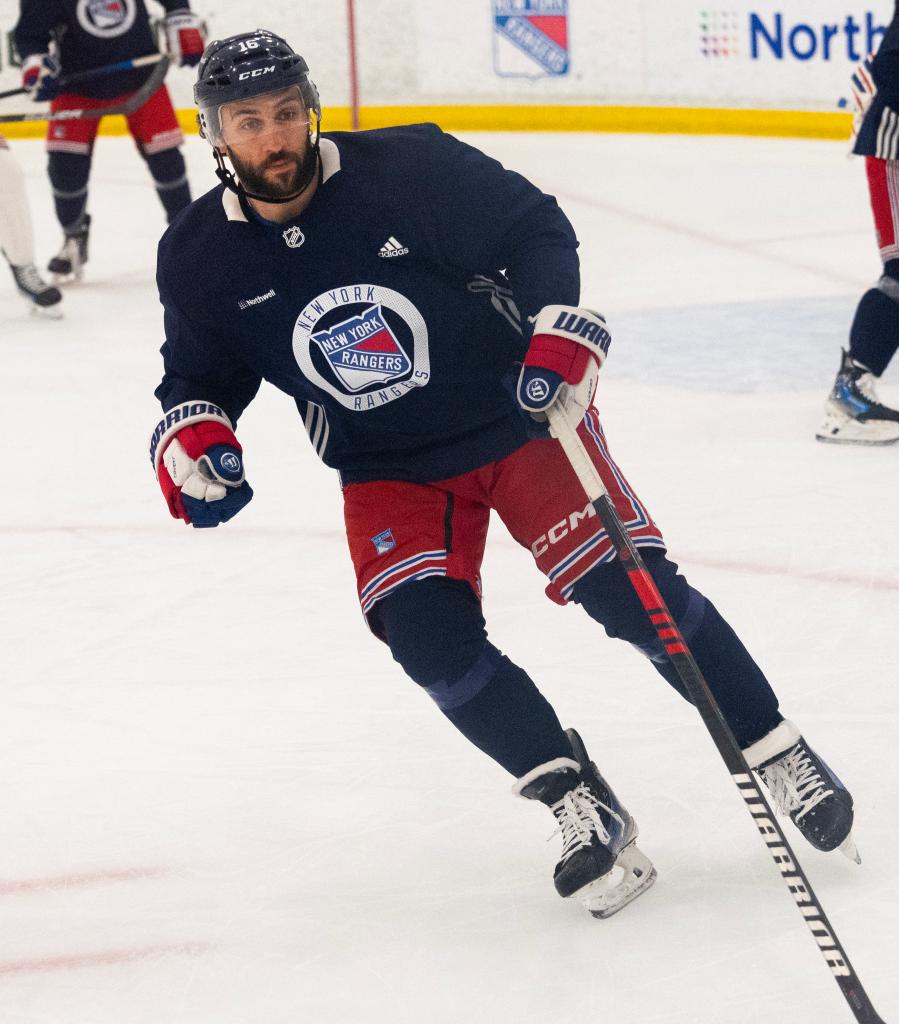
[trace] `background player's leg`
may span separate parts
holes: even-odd
[[[48,172],[52,188],[57,218],[64,231],[63,244],[58,254],[50,260],[47,268],[59,279],[80,278],[82,269],[88,258],[88,239],[90,216],[86,211],[89,179],[92,159],[92,146],[85,152],[67,152],[51,149],[48,160]]]
[[[166,213],[169,224],[180,211],[191,203],[191,195],[184,158],[178,148],[170,148],[159,152],[146,154],[141,147],[141,153],[145,160],[152,175],[157,193]]]
[[[183,136],[167,89],[163,84],[141,107],[127,116],[129,130],[152,175],[157,192],[169,222],[191,201],[185,162],[179,147],[183,144]]]
[[[24,176],[19,165],[8,148],[4,139],[0,135],[0,246],[10,266],[15,284],[19,292],[32,306],[34,310],[52,316],[58,315],[61,296],[59,290],[43,281],[34,264],[33,231]]]
[[[864,444],[890,444],[899,441],[899,411],[880,403],[875,389],[876,381],[886,368],[899,346],[899,161],[866,157],[866,167],[871,201],[884,271],[877,284],[861,297],[851,328],[848,351],[844,351],[833,387],[825,405],[825,420],[816,434],[817,440],[835,443]]]

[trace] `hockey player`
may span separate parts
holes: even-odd
[[[319,98],[305,62],[281,37],[259,30],[209,44],[200,65],[195,92],[201,126],[223,183],[183,212],[159,242],[158,282],[165,315],[164,376],[156,392],[165,413],[152,434],[150,456],[171,515],[199,528],[231,520],[252,498],[234,425],[265,378],[293,397],[318,455],[341,474],[347,534],[362,610],[372,631],[458,730],[516,778],[514,792],[547,805],[557,820],[564,847],[554,878],[559,894],[579,898],[597,917],[612,914],[652,885],[655,870],[636,846],[637,824],[594,765],[575,731],[566,732],[529,675],[488,641],[481,608],[479,570],[492,508],[549,578],[548,595],[559,603],[576,602],[611,635],[633,643],[675,689],[679,683],[557,441],[546,436],[545,409],[558,402],[580,422],[579,433],[753,767],[761,773],[778,803],[814,847],[852,854],[852,797],[791,722],[782,718],[770,684],[716,608],[678,573],[659,530],[610,455],[592,396],[610,338],[602,316],[579,305],[579,273],[573,229],[552,198],[490,158],[428,124],[322,136]]]
[[[0,133],[0,247],[10,266],[15,284],[19,292],[27,301],[32,311],[55,319],[61,316],[61,291],[43,281],[35,266],[33,234],[24,177],[20,167],[10,151],[5,138]]]
[[[157,52],[144,0],[20,0],[20,16],[13,35],[23,63],[23,83],[35,101],[50,101],[50,113],[75,109],[98,109],[123,100],[136,91],[153,72],[149,66],[88,79],[74,92],[60,90],[60,76],[82,72]],[[88,256],[88,240],[91,218],[87,210],[88,184],[99,117],[48,122],[48,169],[58,219],[64,234],[63,246],[47,267],[59,281],[80,278]],[[167,89],[163,84],[145,103],[127,117],[129,130],[149,169],[169,221],[191,201],[185,163],[179,148],[184,141]],[[199,20],[189,9],[187,0],[159,0],[166,10],[165,25],[168,52],[183,65],[196,65],[203,51]]]
[[[848,351],[844,349],[835,382],[825,406],[825,420],[816,435],[818,440],[833,443],[881,445],[899,442],[899,411],[881,404],[875,391],[875,380],[881,376],[899,345],[899,130],[899,0],[876,57],[860,66],[853,78],[853,94],[857,110],[854,153],[865,157],[868,184],[883,269],[880,280],[861,297],[850,331]]]

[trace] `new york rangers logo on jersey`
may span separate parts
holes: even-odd
[[[127,32],[134,23],[137,12],[135,0],[79,0],[76,12],[79,23],[84,30],[93,35],[102,38],[114,38]]]
[[[387,323],[380,303],[364,309],[361,314],[342,321],[325,331],[313,333],[311,337],[329,361],[335,374],[350,392],[357,392],[373,384],[381,384],[400,379],[408,373],[412,363]]]
[[[430,363],[427,328],[421,313],[409,299],[392,289],[370,284],[361,284],[326,291],[308,303],[296,320],[293,335],[294,356],[305,377],[314,385],[329,394],[348,410],[363,412],[382,407],[427,384],[430,379]]]
[[[568,0],[493,0],[494,42],[494,66],[498,75],[517,77],[565,76],[569,70],[569,31]]]

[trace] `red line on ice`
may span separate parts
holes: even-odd
[[[0,977],[19,974],[79,969],[89,967],[114,965],[148,958],[174,954],[198,956],[206,952],[208,948],[205,944],[193,943],[159,945],[133,949],[99,951],[90,953],[63,955],[16,961],[0,962]]]
[[[89,872],[41,878],[13,880],[0,880],[0,896],[39,892],[47,890],[59,890],[79,888],[111,882],[130,881],[138,881],[160,877],[168,873],[168,869],[160,867],[142,867]]]

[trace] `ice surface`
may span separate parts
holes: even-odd
[[[67,289],[63,322],[33,320],[0,276],[4,499],[0,505],[0,824],[0,1017],[5,1024],[284,1024],[288,1022],[742,1024],[757,1018],[804,1024],[852,1019],[699,720],[630,648],[609,640],[578,611],[550,604],[528,556],[495,524],[483,573],[492,640],[526,667],[587,745],[641,825],[641,845],[660,871],[656,887],[614,919],[600,923],[556,897],[550,880],[558,843],[545,810],[509,797],[510,779],[456,734],[367,632],[357,608],[335,477],[315,460],[290,400],[266,386],[239,425],[256,500],[220,531],[190,531],[167,517],[146,459],[146,439],[155,417],[162,321],[154,287],[154,248],[163,216],[130,139],[99,140],[91,192],[92,252],[84,283]],[[665,531],[673,554],[737,627],[777,687],[784,707],[855,792],[861,866],[817,853],[789,833],[821,901],[882,1017],[899,1020],[896,932],[899,911],[896,630],[899,619],[899,451],[820,446],[812,439],[857,299],[879,272],[862,168],[835,143],[707,138],[488,134],[471,139],[558,196],[581,236],[585,303],[607,311],[615,340],[601,381],[600,404],[616,457]],[[59,245],[39,141],[12,143],[27,172],[42,264]],[[196,193],[214,184],[208,152],[196,137],[185,148]],[[881,396],[899,403],[899,366],[886,371]]]

